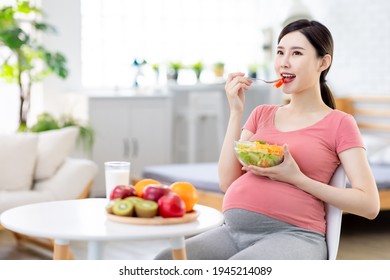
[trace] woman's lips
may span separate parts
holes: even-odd
[[[295,75],[291,74],[282,74],[281,76],[283,77],[284,81],[284,83],[289,83],[293,81],[296,77]]]

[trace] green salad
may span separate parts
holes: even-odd
[[[281,163],[283,159],[283,147],[276,145],[272,145],[267,143],[263,141],[235,141],[235,150],[237,157],[242,165],[246,166],[249,165],[253,165],[261,167],[271,167],[277,165]]]

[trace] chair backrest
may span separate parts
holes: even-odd
[[[326,238],[328,250],[328,260],[336,260],[338,250],[340,237],[342,216],[342,210],[339,209],[329,204],[325,204],[326,216]],[[329,185],[340,188],[346,188],[346,177],[345,172],[342,166],[343,165],[339,165],[331,179]]]

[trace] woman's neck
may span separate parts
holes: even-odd
[[[323,101],[320,94],[314,94],[310,93],[308,94],[292,94],[290,100],[289,104],[285,107],[287,108],[292,112],[301,113],[305,113],[323,111],[329,111],[331,110]]]

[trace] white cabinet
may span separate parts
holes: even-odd
[[[96,140],[93,151],[92,158],[99,166],[100,170],[93,187],[92,196],[102,196],[105,194],[104,173],[104,161],[131,161],[131,177],[137,177],[141,176],[143,168],[148,165],[171,163],[171,118],[170,99],[166,96],[126,96],[124,97],[89,97],[89,119],[91,124],[95,130],[96,136]]]

